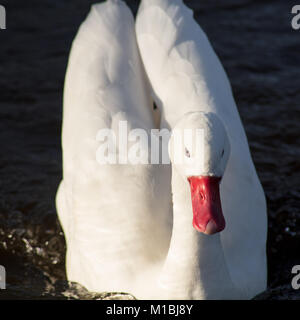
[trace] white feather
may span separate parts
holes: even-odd
[[[101,142],[95,140],[99,129],[112,129],[118,137],[119,120],[127,121],[128,129],[141,128],[147,131],[154,127],[152,112],[152,103],[148,86],[136,42],[133,16],[123,1],[108,1],[93,6],[90,13],[81,26],[72,46],[65,82],[62,143],[63,149],[63,178],[57,196],[57,211],[66,236],[67,248],[67,274],[69,280],[79,282],[92,291],[124,291],[139,295],[140,291],[145,289],[143,282],[145,273],[149,273],[149,268],[155,268],[166,254],[171,231],[168,225],[170,210],[170,188],[161,166],[143,165],[100,165],[96,160],[96,154]]]
[[[265,289],[267,276],[266,265],[266,247],[267,221],[265,197],[251,158],[247,140],[232,93],[228,78],[219,60],[205,34],[192,17],[192,12],[179,0],[142,0],[137,18],[136,27],[138,43],[145,68],[152,87],[154,97],[162,112],[161,127],[173,129],[178,127],[177,123],[183,120],[187,128],[194,125],[186,119],[189,112],[199,112],[199,122],[201,126],[201,112],[205,114],[213,113],[220,119],[226,129],[229,140],[231,152],[221,185],[221,200],[227,226],[221,234],[207,238],[200,234],[195,235],[188,221],[183,220],[182,211],[186,211],[188,216],[192,214],[190,203],[186,200],[189,196],[188,184],[178,174],[179,167],[173,166],[173,174],[172,181],[174,225],[169,254],[166,260],[163,277],[175,286],[178,281],[182,284],[177,292],[180,297],[191,298],[250,298]],[[193,268],[187,262],[185,268],[176,267],[174,257],[178,260],[187,261],[192,255],[198,261]],[[207,164],[215,163],[215,159],[210,158]],[[218,135],[216,127],[213,132]],[[206,151],[212,146],[207,145]]]

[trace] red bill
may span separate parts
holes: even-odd
[[[210,235],[222,231],[225,227],[225,221],[222,210],[220,196],[220,192],[219,187],[221,179],[220,177],[202,176],[193,176],[188,178],[190,184],[193,213],[193,225],[196,230],[204,233]]]

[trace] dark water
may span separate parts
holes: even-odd
[[[76,285],[67,283],[64,269],[65,241],[57,219],[54,202],[56,190],[61,177],[61,160],[60,137],[62,106],[62,89],[68,54],[72,40],[80,23],[86,15],[93,1],[77,0],[68,1],[38,0],[9,0],[1,2],[7,9],[7,31],[0,30],[0,174],[0,265],[5,265],[7,272],[7,290],[0,290],[0,298],[56,299],[79,298],[85,299],[110,298],[111,294],[93,295]],[[185,1],[194,10],[197,19],[208,35],[230,78],[241,116],[247,133],[254,161],[267,196],[269,221],[268,251],[269,273],[269,289],[259,299],[300,299],[300,292],[291,289],[291,267],[300,263],[300,145],[299,141],[300,105],[300,31],[293,31],[290,24],[293,1],[268,1],[234,0],[220,1]],[[128,1],[126,1],[135,12],[139,1]]]

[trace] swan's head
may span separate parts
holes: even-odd
[[[193,213],[193,225],[195,229],[206,234],[212,234],[222,231],[225,227],[225,221],[222,210],[220,196],[219,186],[226,167],[230,151],[230,145],[226,130],[221,120],[213,113],[196,112],[186,113],[173,129],[169,144],[169,154],[173,167],[183,178],[188,183],[190,188]]]

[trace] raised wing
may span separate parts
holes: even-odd
[[[232,122],[232,116],[239,121],[239,117],[235,105],[230,85],[226,74],[208,39],[203,31],[193,18],[192,11],[183,4],[182,0],[143,0],[138,13],[136,25],[137,39],[144,65],[146,70],[159,106],[163,109],[163,126],[173,126],[183,113],[191,111],[214,111],[222,114],[222,118],[229,118]]]
[[[63,179],[57,195],[57,211],[65,233],[67,242],[67,269],[68,279],[82,284],[92,291],[122,291],[133,292],[138,276],[143,277],[144,270],[166,251],[170,235],[170,231],[161,220],[169,213],[170,191],[164,184],[164,175],[159,166],[122,164],[100,164],[96,161],[99,148],[101,144],[96,138],[101,129],[111,129],[117,138],[117,159],[120,152],[118,136],[120,121],[126,121],[128,130],[141,129],[148,131],[154,127],[150,94],[136,41],[133,16],[128,8],[122,1],[110,0],[92,7],[91,12],[81,26],[72,46],[65,82],[63,119]]]

